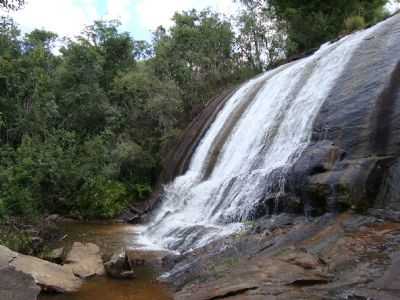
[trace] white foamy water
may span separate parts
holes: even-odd
[[[209,129],[194,153],[189,167],[185,174],[177,178],[165,188],[160,207],[155,213],[151,222],[143,228],[141,242],[151,247],[182,251],[202,246],[219,237],[233,233],[242,227],[241,222],[251,219],[254,215],[256,205],[263,199],[271,197],[270,186],[273,172],[280,172],[284,178],[285,170],[291,166],[311,139],[312,125],[322,105],[332,91],[333,86],[351,59],[352,54],[366,37],[372,34],[376,27],[351,35],[333,44],[326,44],[312,56],[268,72],[245,84],[229,99]],[[224,143],[211,173],[204,177],[209,161],[208,156],[217,142],[218,136],[243,102],[248,100],[249,94],[261,84],[261,88],[245,111],[240,117]]]

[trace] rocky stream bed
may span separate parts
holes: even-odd
[[[91,224],[69,223],[61,226],[68,237],[52,245],[55,250],[63,247],[63,259],[57,260],[64,265],[59,265],[36,258],[15,253],[4,247],[0,247],[0,300],[129,300],[133,299],[148,300],[188,299],[194,300],[229,299],[265,299],[270,300],[311,299],[370,299],[383,300],[400,299],[400,214],[371,209],[368,214],[361,215],[350,212],[342,214],[327,214],[321,217],[308,219],[297,215],[283,214],[248,223],[243,231],[200,248],[178,255],[165,252],[136,250],[139,245],[135,244],[137,226],[124,224]],[[133,270],[133,276],[118,276],[129,270]],[[103,262],[110,261],[115,260],[110,270],[110,265],[103,267]],[[48,258],[57,261],[56,257]],[[109,271],[116,270],[114,275]]]

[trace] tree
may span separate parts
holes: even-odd
[[[0,8],[11,10],[17,10],[21,8],[24,5],[25,1],[26,0],[0,0]]]
[[[272,10],[283,25],[288,35],[288,53],[303,51],[316,47],[325,42],[336,37],[341,33],[346,32],[346,20],[357,16],[363,19],[366,25],[375,23],[383,16],[384,10],[384,6],[388,0],[328,0],[324,1],[314,0],[270,0],[267,9]]]
[[[155,36],[155,57],[152,62],[155,69],[155,73],[159,75],[160,79],[164,79],[168,78],[174,80],[178,85],[182,92],[187,119],[191,119],[194,108],[201,106],[207,101],[217,88],[225,85],[232,78],[234,34],[230,23],[219,15],[208,10],[199,12],[194,10],[181,13],[176,13],[173,18],[175,24],[167,34],[163,28],[159,28]]]
[[[239,48],[241,58],[245,59],[252,69],[259,71],[265,70],[269,66],[274,65],[278,59],[282,57],[284,53],[285,41],[285,36],[279,28],[274,15],[269,11],[265,9],[266,2],[261,0],[256,3],[252,3],[246,2],[245,9],[242,10],[236,19],[236,27],[238,28],[239,32],[236,43]]]
[[[303,52],[316,47],[327,41],[335,38],[341,34],[367,26],[374,24],[384,16],[384,8],[389,0],[327,0],[325,1],[315,0],[239,0],[246,6],[248,13],[255,10],[262,11],[264,15],[276,25],[276,29],[286,36],[285,53],[289,55],[300,52]],[[259,21],[262,17],[258,16]]]

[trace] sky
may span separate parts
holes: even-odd
[[[44,29],[55,32],[61,37],[66,36],[71,38],[78,35],[82,31],[85,26],[92,24],[94,20],[100,20],[119,19],[122,23],[121,30],[130,32],[136,40],[150,40],[152,31],[160,25],[162,25],[167,28],[171,25],[171,18],[175,11],[189,10],[193,8],[200,9],[210,7],[215,11],[228,15],[232,14],[236,11],[237,7],[233,0],[26,0],[25,7],[21,10],[9,13],[16,21],[24,33],[29,32],[35,28]]]
[[[55,32],[61,37],[65,36],[72,38],[76,36],[83,30],[85,26],[92,24],[94,20],[102,20],[119,19],[122,23],[121,30],[130,32],[133,37],[137,40],[151,40],[151,32],[160,25],[162,25],[167,28],[171,25],[171,18],[176,11],[188,10],[194,8],[199,10],[209,7],[216,11],[226,15],[232,15],[238,8],[238,4],[231,0],[26,0],[26,6],[21,10],[10,13],[20,26],[23,33],[29,32],[36,28],[49,30]],[[4,11],[0,11],[1,15],[6,13]],[[396,7],[391,7],[392,11]]]

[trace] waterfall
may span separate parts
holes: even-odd
[[[271,196],[271,183],[277,177],[271,175],[280,171],[280,184],[283,185],[285,172],[296,160],[311,139],[312,125],[323,103],[329,96],[336,81],[350,61],[352,54],[366,38],[370,38],[377,27],[352,34],[334,43],[325,44],[312,56],[288,64],[266,73],[244,84],[226,103],[202,139],[192,157],[188,170],[165,187],[160,206],[155,212],[150,223],[144,227],[141,237],[142,243],[156,247],[179,251],[185,251],[204,245],[217,238],[236,232],[242,228],[242,222],[251,219],[254,215],[257,203]]]

